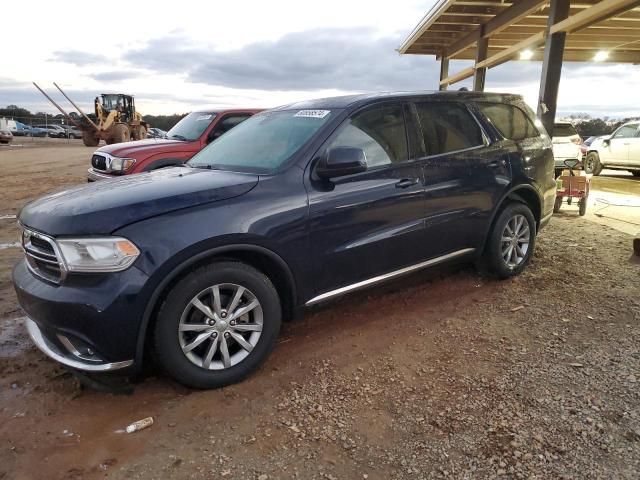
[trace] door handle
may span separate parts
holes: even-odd
[[[396,188],[407,188],[415,185],[418,184],[419,180],[418,178],[406,178],[397,182],[395,185]]]

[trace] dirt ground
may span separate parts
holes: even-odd
[[[566,206],[540,235],[532,263],[522,276],[502,283],[479,276],[469,265],[422,273],[387,286],[352,295],[308,313],[301,321],[286,325],[273,355],[259,371],[243,383],[215,391],[189,391],[160,375],[142,380],[131,395],[115,395],[82,388],[76,380],[29,344],[10,283],[10,267],[21,257],[18,247],[0,248],[0,479],[138,479],[291,479],[554,478],[637,478],[640,470],[640,261],[631,254],[631,234],[639,231],[640,180],[608,171],[609,175],[596,178],[587,217],[578,218],[575,206]],[[25,201],[58,187],[83,181],[91,150],[75,142],[0,149],[0,216],[15,214]],[[10,244],[18,238],[14,219],[0,219],[0,244]],[[154,416],[154,426],[130,435],[118,432],[130,422],[148,416]]]

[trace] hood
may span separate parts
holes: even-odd
[[[95,153],[107,153],[113,156],[119,157],[140,159],[142,157],[147,157],[157,153],[164,153],[172,151],[185,151],[192,150],[198,146],[197,141],[184,141],[169,139],[146,139],[142,140],[113,144],[104,146],[95,151]]]
[[[19,214],[19,221],[24,225],[50,235],[86,235],[109,234],[123,226],[155,216],[173,211],[239,196],[251,190],[258,182],[258,175],[215,170],[194,169],[183,167],[177,167],[85,184],[45,196],[26,205]]]

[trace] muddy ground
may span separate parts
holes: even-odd
[[[610,176],[595,178],[589,216],[579,219],[574,206],[565,208],[539,236],[534,259],[522,277],[501,282],[483,278],[467,265],[415,275],[402,281],[354,295],[309,312],[302,320],[285,326],[280,343],[266,364],[244,383],[215,391],[190,391],[159,375],[142,380],[131,395],[115,395],[89,390],[30,345],[24,333],[10,281],[10,267],[21,255],[17,248],[0,249],[0,479],[130,479],[134,478],[199,479],[314,479],[528,478],[637,478],[640,467],[640,262],[631,255],[631,234],[640,230],[639,208],[640,180],[610,171]],[[78,144],[60,144],[0,149],[0,216],[14,214],[25,201],[57,187],[82,182],[91,150]],[[153,415],[156,424],[146,430],[129,435],[117,432],[131,421]],[[0,243],[15,243],[18,233],[13,220],[0,219]],[[626,208],[595,202],[617,194]]]

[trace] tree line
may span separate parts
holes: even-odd
[[[33,113],[27,109],[16,105],[9,105],[0,109],[0,118],[4,117],[18,121],[29,125],[45,123],[45,121],[50,124],[68,124],[67,119],[61,114],[54,115],[46,112],[39,112]],[[153,127],[168,131],[187,114],[183,114],[161,115],[146,115],[142,118]],[[75,120],[80,120],[80,115],[74,111],[69,112],[69,115]],[[93,112],[85,112],[92,121],[96,120],[95,116]]]

